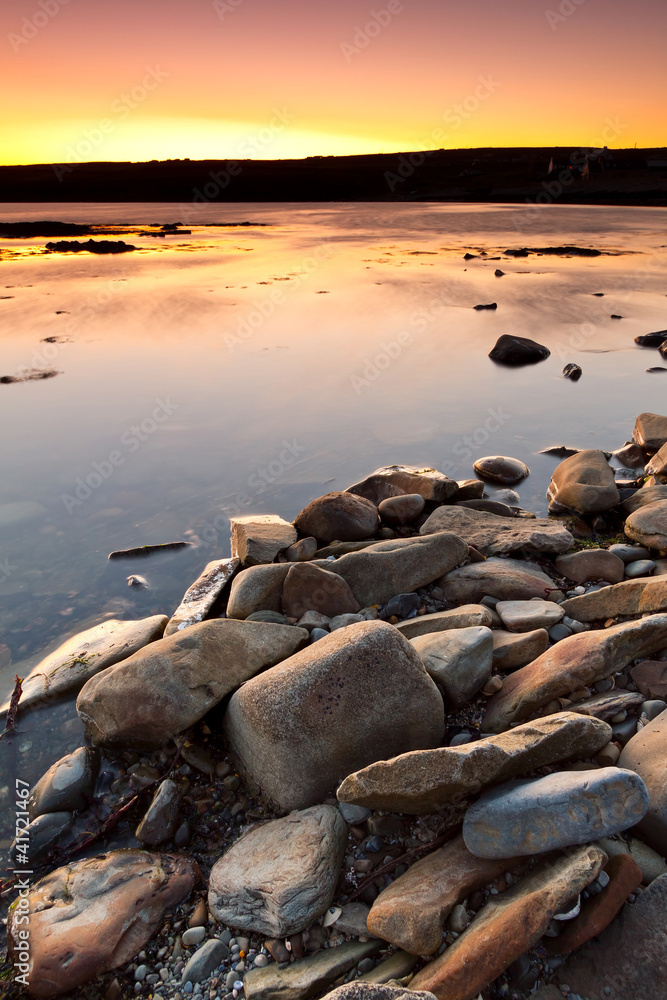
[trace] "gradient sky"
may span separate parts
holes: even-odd
[[[264,158],[460,147],[530,145],[607,145],[615,147],[667,145],[667,80],[664,51],[667,34],[666,0],[369,0],[64,0],[4,0],[0,14],[0,161],[4,164],[177,158]]]

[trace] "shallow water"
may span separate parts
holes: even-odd
[[[235,513],[276,512],[291,520],[311,498],[343,488],[381,464],[430,464],[456,478],[469,477],[478,455],[504,453],[526,460],[533,474],[519,489],[525,507],[545,513],[545,487],[558,459],[534,453],[557,442],[612,450],[630,437],[637,412],[665,409],[667,375],[645,373],[660,355],[634,346],[634,336],[667,327],[667,209],[547,207],[529,214],[525,206],[408,204],[272,205],[1,205],[0,221],[41,219],[126,225],[139,252],[114,256],[47,254],[44,239],[0,241],[1,376],[32,368],[59,371],[52,379],[0,385],[1,454],[0,511],[0,697],[9,694],[15,672],[23,674],[62,639],[105,618],[170,613],[207,560],[229,554],[228,518]],[[503,332],[529,336],[551,348],[552,357],[536,366],[507,370],[486,357]],[[142,560],[107,562],[110,550],[183,538],[196,543],[190,549]],[[506,248],[564,245],[591,246],[609,253],[596,258],[502,255]],[[136,236],[130,228],[178,221],[191,225],[192,235]],[[585,373],[577,384],[560,377],[564,363],[579,362]],[[150,590],[129,589],[125,578],[135,572],[147,578]],[[262,227],[218,228],[210,222],[264,222]],[[475,312],[473,305],[494,301],[498,311]],[[25,719],[21,731],[45,729]],[[485,250],[488,259],[462,259]]]

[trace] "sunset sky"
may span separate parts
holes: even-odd
[[[667,4],[660,0],[330,0],[4,0],[0,17],[2,27],[0,161],[5,164],[178,158],[281,158],[314,155],[483,146],[560,145],[658,146],[667,144],[667,82],[664,49],[667,32]]]

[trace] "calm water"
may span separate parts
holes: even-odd
[[[613,449],[629,438],[638,411],[665,410],[667,375],[646,374],[660,355],[635,347],[634,336],[667,327],[667,210],[653,209],[548,207],[530,220],[521,206],[365,205],[217,205],[198,208],[159,204],[103,205],[3,205],[0,220],[52,219],[133,226],[181,221],[193,227],[189,236],[127,236],[142,252],[113,256],[46,254],[45,239],[0,241],[1,376],[30,368],[54,368],[61,373],[50,380],[0,385],[0,697],[56,642],[106,617],[138,617],[172,610],[207,560],[229,554],[228,517],[236,512],[276,512],[291,520],[305,503],[328,490],[343,488],[381,464],[431,464],[457,478],[468,477],[475,456],[504,452],[526,460],[534,473],[519,489],[526,508],[545,512],[544,491],[556,459],[534,453],[555,442]],[[495,366],[486,355],[502,332],[530,336],[551,348],[552,358],[538,366],[512,370]],[[183,538],[198,543],[190,550],[141,561],[107,563],[110,550]],[[508,248],[562,245],[593,246],[612,253],[595,259],[536,256],[491,260]],[[579,362],[585,374],[575,385],[559,375],[565,362]],[[147,576],[151,590],[130,590],[125,580],[130,572]],[[216,228],[209,223],[246,220],[263,227]],[[474,312],[475,303],[498,302],[497,312]],[[489,259],[462,259],[485,250]]]

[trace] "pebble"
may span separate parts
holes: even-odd
[[[664,700],[655,699],[643,702],[640,713],[642,722],[649,722],[654,720],[660,714],[667,709],[667,704]]]
[[[367,820],[371,815],[371,810],[363,806],[354,805],[349,803],[339,802],[339,809],[346,822],[350,825],[359,825]]]
[[[548,632],[550,640],[554,643],[566,638],[573,634],[572,630],[566,625],[561,622],[552,627]]]
[[[627,563],[626,565],[625,574],[626,578],[637,578],[649,575],[656,569],[656,564],[653,560],[647,559],[642,559]]]
[[[326,637],[331,633],[320,628],[315,628],[311,631],[310,638],[310,642],[314,643]]]
[[[193,927],[185,931],[182,936],[182,942],[185,947],[191,947],[202,942],[206,936],[206,930],[204,926],[193,926]]]
[[[137,967],[134,974],[134,978],[136,982],[140,983],[145,980],[148,973],[148,967],[143,964]]]

